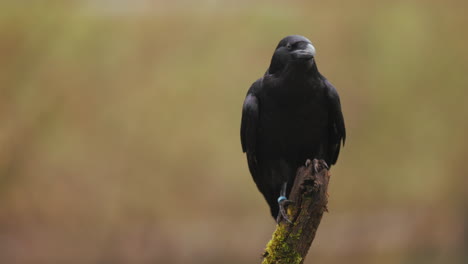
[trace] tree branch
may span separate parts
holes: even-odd
[[[300,167],[297,172],[294,184],[288,198],[295,203],[288,207],[288,216],[292,223],[282,220],[277,226],[272,238],[267,245],[262,264],[302,264],[313,241],[324,211],[327,211],[328,196],[327,192],[330,175],[323,160],[314,159],[313,161],[307,160],[306,166]]]

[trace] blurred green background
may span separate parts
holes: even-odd
[[[251,179],[239,139],[241,107],[249,85],[265,72],[277,42],[286,35],[301,34],[311,39],[317,49],[317,60],[320,71],[335,85],[340,93],[348,132],[348,141],[331,173],[329,213],[324,216],[306,263],[468,263],[468,170],[466,166],[468,151],[468,21],[466,1],[314,1],[164,1],[124,0],[51,1],[5,1],[0,4],[0,263],[259,263],[261,254],[275,227],[266,204]]]

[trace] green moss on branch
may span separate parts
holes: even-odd
[[[267,246],[265,250],[264,257],[262,264],[278,264],[283,263],[300,264],[302,260],[301,256],[287,241],[287,239],[290,234],[286,228],[284,224],[278,224],[277,228]]]

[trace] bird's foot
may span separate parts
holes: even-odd
[[[293,201],[289,200],[284,196],[280,196],[278,199],[279,209],[279,213],[277,217],[277,221],[278,225],[280,223],[282,219],[285,219],[287,222],[292,224],[292,222],[289,218],[287,212],[287,207],[291,204],[293,204]]]
[[[327,169],[328,171],[329,167],[328,164],[323,160],[314,159],[312,163],[313,163],[313,168],[315,173],[318,173],[324,169]],[[310,161],[308,165],[307,161],[309,161],[311,160],[307,160],[306,163],[306,166],[310,165]]]

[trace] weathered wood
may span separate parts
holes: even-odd
[[[272,238],[267,245],[262,264],[302,264],[314,239],[323,214],[327,210],[328,196],[327,192],[330,175],[323,160],[318,160],[314,159],[311,163],[309,159],[304,166],[298,169],[295,181],[289,197],[289,199],[295,203],[288,206],[288,215],[293,224],[283,220],[277,226]]]

